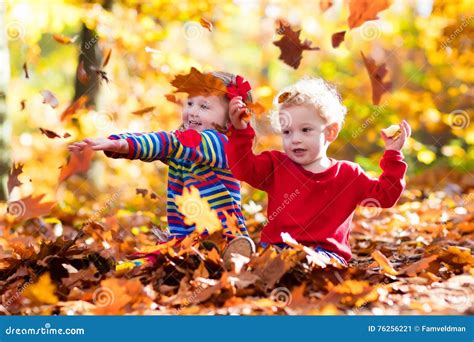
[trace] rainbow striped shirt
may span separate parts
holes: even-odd
[[[175,200],[176,196],[182,195],[183,189],[193,186],[199,190],[200,196],[208,201],[212,209],[216,210],[225,232],[227,228],[224,211],[236,217],[241,231],[244,235],[248,235],[243,215],[241,211],[240,183],[233,175],[228,166],[224,146],[228,141],[227,136],[214,130],[209,129],[199,133],[194,130],[167,132],[137,133],[124,133],[107,137],[114,140],[124,139],[128,142],[129,154],[123,154],[105,151],[107,157],[116,158],[139,159],[146,162],[161,161],[169,166],[169,170],[167,194],[167,219],[171,237],[182,238],[188,235],[194,230],[195,226],[189,226],[184,223],[184,217],[178,210]]]

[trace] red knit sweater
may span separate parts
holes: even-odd
[[[278,151],[267,151],[255,156],[252,151],[252,144],[255,133],[250,123],[246,129],[240,130],[230,127],[229,142],[225,147],[230,168],[236,178],[268,193],[268,222],[263,229],[260,241],[273,244],[282,242],[281,233],[287,232],[300,243],[311,246],[318,245],[341,256],[348,262],[351,258],[351,251],[348,239],[351,227],[351,222],[357,205],[373,206],[381,208],[389,208],[396,204],[405,186],[404,176],[407,168],[403,155],[400,151],[386,150],[380,162],[383,173],[378,179],[369,177],[359,165],[353,162],[332,160],[333,165],[321,173],[310,172],[291,160],[286,154]]]

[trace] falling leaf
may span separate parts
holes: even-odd
[[[23,68],[25,74],[25,78],[28,79],[29,79],[29,76],[27,64],[26,62],[24,63],[22,68]]]
[[[212,210],[208,202],[200,196],[199,190],[195,187],[189,188],[191,189],[185,188],[182,195],[178,195],[175,200],[179,210],[185,218],[184,222],[188,225],[195,225],[195,229],[200,233],[203,233],[206,229],[210,235],[211,234],[222,229],[221,221],[219,219],[216,212]]]
[[[250,115],[251,113],[255,116],[259,116],[264,113],[265,113],[266,110],[264,106],[257,102],[255,102],[247,104],[247,108],[251,112],[247,114]]]
[[[55,294],[56,289],[56,285],[52,282],[49,273],[44,273],[39,277],[38,281],[30,285],[24,290],[23,295],[33,301],[40,304],[54,304],[58,303],[59,299]]]
[[[60,138],[62,137],[53,131],[41,128],[39,128],[42,134],[46,135],[47,137],[52,139],[55,138]]]
[[[81,152],[72,152],[69,160],[67,164],[61,167],[61,171],[59,177],[59,181],[60,183],[64,181],[73,175],[79,173],[86,172],[90,167],[91,162],[94,152],[91,148],[87,147]]]
[[[58,34],[53,34],[53,39],[62,44],[69,44],[73,43],[77,40],[78,36],[79,35],[76,35],[73,37],[72,38],[70,37]]]
[[[227,92],[227,88],[223,81],[209,73],[207,74],[203,74],[199,71],[196,68],[192,67],[190,73],[182,75],[178,75],[171,81],[171,85],[177,88],[174,92],[182,92],[186,93],[191,97],[200,95],[205,96],[210,96],[214,95],[221,96],[225,95]]]
[[[57,99],[51,91],[47,90],[43,90],[40,92],[43,97],[43,103],[45,104],[49,104],[52,108],[56,108],[58,105],[58,101]]]
[[[201,17],[200,20],[200,25],[204,28],[205,28],[211,32],[212,32],[213,26],[213,24],[209,21]]]
[[[155,106],[151,106],[149,107],[148,107],[138,110],[132,112],[132,114],[137,115],[142,115],[150,112],[154,110],[155,108]]]
[[[333,1],[331,0],[320,0],[319,3],[321,11],[323,12],[332,7],[333,3]]]
[[[14,163],[9,173],[8,178],[7,185],[8,193],[10,194],[14,187],[22,185],[23,184],[19,181],[18,176],[23,172],[23,168],[24,164],[20,163],[16,164]]]
[[[391,263],[386,257],[385,255],[380,252],[381,251],[376,250],[371,254],[374,259],[379,265],[381,267],[381,271],[390,275],[394,275],[394,276],[398,275],[398,271],[396,271]]]
[[[55,202],[47,202],[41,203],[41,201],[45,195],[43,194],[35,197],[34,198],[32,194],[19,200],[10,202],[8,203],[7,212],[11,215],[15,217],[15,221],[19,221],[20,222],[25,221],[31,218],[38,217],[49,214],[51,210],[55,205]]]
[[[104,60],[102,64],[102,68],[106,67],[110,60],[111,55],[112,51],[112,49],[110,48],[106,48],[104,52]]]
[[[77,77],[81,84],[86,85],[89,83],[90,79],[87,73],[84,68],[84,62],[82,59],[77,69]]]
[[[372,98],[373,104],[378,105],[380,101],[383,94],[390,91],[392,86],[391,81],[383,81],[388,71],[385,64],[377,65],[373,59],[369,57],[366,58],[362,51],[361,53],[362,57],[370,78],[372,89]]]
[[[67,132],[63,135],[63,138],[67,138],[71,136],[71,134]]]
[[[23,111],[25,109],[26,105],[26,100],[22,99],[24,100],[21,100],[20,105],[21,103],[21,107],[20,110]]]
[[[144,197],[147,195],[148,191],[149,190],[145,189],[137,188],[136,190],[136,194],[138,195],[142,195]]]
[[[74,114],[82,107],[86,104],[88,100],[88,96],[87,95],[83,95],[80,97],[68,107],[65,110],[61,115],[60,120],[63,121],[70,116]]]
[[[346,31],[342,31],[340,32],[334,33],[331,38],[332,46],[333,48],[337,48],[343,42],[345,38],[345,35]]]
[[[374,20],[378,19],[377,14],[381,11],[387,9],[390,5],[389,0],[349,0],[349,10],[350,14],[348,18],[348,23],[350,28],[353,29],[360,26],[365,22],[370,20]]]
[[[181,106],[182,104],[180,100],[178,100],[174,94],[166,94],[165,97],[168,101],[176,104]]]
[[[308,40],[301,42],[299,37],[302,30],[293,31],[290,26],[286,27],[281,25],[278,32],[282,32],[283,37],[279,40],[272,43],[280,48],[281,52],[279,58],[281,60],[296,70],[298,68],[302,59],[302,54],[304,50],[320,50],[320,47],[311,47],[312,42]]]

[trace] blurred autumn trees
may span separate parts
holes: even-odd
[[[338,87],[349,110],[343,130],[329,152],[333,157],[354,160],[370,171],[379,172],[378,161],[383,150],[379,130],[407,118],[415,131],[405,152],[409,165],[409,176],[434,168],[445,167],[467,173],[474,167],[474,129],[470,121],[472,114],[472,65],[473,11],[469,1],[444,2],[404,1],[394,3],[376,15],[381,19],[355,23],[348,21],[350,6],[345,2],[298,1],[289,3],[278,1],[198,1],[102,1],[51,1],[46,4],[33,1],[7,1],[5,22],[11,63],[11,80],[8,86],[7,111],[13,129],[11,139],[13,160],[25,162],[24,173],[32,180],[16,190],[15,196],[24,196],[34,191],[55,199],[60,166],[67,162],[66,144],[90,136],[103,136],[124,131],[170,130],[179,127],[179,106],[164,97],[173,90],[169,82],[176,74],[187,72],[193,66],[202,71],[223,70],[240,74],[249,79],[254,89],[254,95],[267,111],[255,119],[259,138],[257,149],[280,148],[280,141],[270,125],[268,114],[272,107],[272,99],[278,90],[305,75],[323,77]],[[125,161],[104,161],[103,156],[96,156],[90,171],[94,189],[103,191],[110,184],[122,184],[128,180],[133,186],[152,187],[161,195],[165,192],[161,166],[136,164]],[[277,31],[279,20],[283,20],[300,32],[301,42],[309,41],[314,51],[303,51],[297,70],[279,60],[280,50],[274,43],[280,38]],[[385,80],[392,83],[392,92],[383,94],[378,105],[372,104],[371,83],[361,53],[387,68]],[[39,93],[45,90],[51,91],[59,104],[53,108]],[[68,138],[49,139],[38,128],[52,130],[59,135],[70,134]],[[344,39],[337,48],[333,47],[332,35],[345,30]],[[81,61],[90,78],[85,84],[80,82]],[[111,51],[110,62],[103,68],[104,53]],[[55,40],[58,35],[70,38],[67,42]],[[357,7],[364,1],[351,1],[351,7]],[[201,24],[203,20],[212,26],[206,27]]]

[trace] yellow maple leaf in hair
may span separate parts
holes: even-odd
[[[184,188],[182,196],[176,196],[176,202],[178,206],[178,210],[183,214],[185,218],[184,222],[188,225],[192,225],[195,224],[196,228],[195,228],[198,233],[203,233],[206,229],[210,235],[222,229],[222,225],[217,215],[216,211],[212,210],[207,200],[202,198],[201,197],[198,189],[192,186],[190,189]]]

